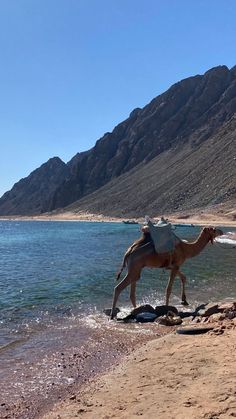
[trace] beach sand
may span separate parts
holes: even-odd
[[[206,225],[219,226],[229,226],[236,227],[236,202],[227,202],[215,205],[210,205],[206,207],[202,208],[188,209],[172,213],[164,213],[148,214],[152,220],[157,221],[163,216],[173,223],[201,225],[202,226]],[[84,211],[69,211],[59,209],[52,212],[33,216],[0,216],[0,220],[14,220],[63,221],[69,221],[114,222],[121,222],[130,218],[123,216],[113,216],[104,214],[92,213]],[[130,219],[134,220],[141,224],[144,223],[145,213],[140,217],[131,216]]]
[[[43,419],[67,419],[72,418],[95,419],[125,418],[129,419],[139,417],[151,419],[201,419],[223,419],[236,417],[236,376],[235,372],[236,358],[236,323],[233,319],[230,329],[221,329],[217,332],[209,332],[203,335],[180,335],[173,333],[165,337],[148,342],[131,354],[118,366],[114,368],[104,375],[96,379],[79,394],[75,394],[69,401],[65,401],[54,407],[53,411],[44,416]]]
[[[164,215],[171,223],[190,224],[205,226],[209,225],[216,226],[229,226],[236,227],[236,210],[231,210],[220,208],[216,209],[208,210],[191,211],[171,214],[165,214],[156,215],[152,219],[155,221],[159,220],[162,215]],[[46,213],[41,215],[29,216],[5,216],[0,217],[0,220],[12,220],[21,221],[19,220],[28,221],[76,221],[99,222],[121,222],[128,219],[127,218],[115,217],[100,214],[84,212],[57,212],[53,213]],[[141,224],[144,223],[144,216],[141,218],[137,218],[133,217],[132,220],[134,220]]]

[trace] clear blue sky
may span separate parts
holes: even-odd
[[[135,107],[142,107],[175,82],[195,74],[202,74],[211,67],[224,64],[232,68],[236,63],[236,0],[0,0],[0,49],[1,53],[0,78],[0,196],[16,182],[53,156],[57,156],[68,162],[77,152],[90,149],[101,136],[127,117]]]

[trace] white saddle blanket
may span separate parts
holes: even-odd
[[[159,223],[161,224],[155,226],[151,221],[148,221],[148,226],[150,234],[154,244],[155,250],[156,252],[160,254],[162,253],[173,252],[175,246],[179,241],[178,237],[176,237],[172,230],[172,227],[170,223]]]

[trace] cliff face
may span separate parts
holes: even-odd
[[[63,207],[82,197],[91,193],[108,182],[133,168],[142,162],[148,162],[156,156],[178,144],[188,142],[190,135],[192,143],[199,144],[209,138],[225,121],[229,120],[236,110],[236,78],[234,68],[231,72],[227,67],[223,66],[212,69],[202,76],[191,77],[173,85],[168,91],[154,99],[151,103],[142,109],[137,109],[132,112],[129,118],[117,126],[112,133],[105,134],[88,153],[79,156],[73,175],[58,188],[53,197],[50,209]]]
[[[236,67],[230,70],[225,66],[220,66],[210,70],[203,75],[188,78],[175,84],[164,93],[154,99],[142,109],[135,109],[127,119],[114,128],[113,133],[107,133],[98,141],[92,149],[84,153],[77,154],[67,165],[63,176],[54,185],[47,195],[34,205],[34,199],[30,199],[30,207],[20,199],[18,191],[13,191],[17,194],[18,207],[13,207],[8,200],[8,196],[16,186],[0,199],[0,213],[16,214],[16,210],[26,214],[46,211],[64,207],[78,200],[86,201],[85,195],[89,197],[92,192],[111,183],[116,183],[118,188],[125,174],[131,175],[142,167],[143,173],[147,174],[154,161],[165,171],[165,166],[168,162],[164,157],[168,154],[174,157],[177,153],[200,148],[211,138],[218,138],[217,134],[232,118],[236,111]],[[214,153],[214,147],[202,148],[206,156],[207,163],[207,153]],[[222,171],[222,178],[227,178],[227,166]],[[152,193],[156,196],[163,192],[154,189]],[[178,185],[181,183],[181,178],[175,179]],[[39,189],[40,180],[34,184]],[[233,129],[231,125],[227,125],[227,129]],[[100,202],[104,201],[100,193]],[[221,131],[223,139],[225,134]],[[188,159],[192,158],[190,152]]]
[[[84,211],[112,216],[125,217],[143,217],[146,213],[153,217],[158,215],[179,212],[210,208],[217,206],[222,203],[227,207],[231,209],[236,207],[236,114],[230,120],[223,124],[217,132],[201,143],[196,145],[194,140],[186,144],[177,146],[165,151],[147,163],[142,163],[130,171],[109,182],[98,190],[82,198],[76,202],[68,206],[65,210],[76,213]]]
[[[27,177],[22,179],[14,185],[11,191],[5,193],[0,200],[0,214],[5,215],[26,215],[39,214],[47,211],[51,198],[57,188],[64,180],[69,173],[69,169],[65,163],[57,157],[54,157],[33,172]]]

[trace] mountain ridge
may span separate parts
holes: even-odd
[[[214,207],[222,203],[228,203],[231,208],[235,208],[236,202],[236,157],[234,157],[236,132],[236,117],[234,116],[219,132],[202,144],[193,147],[189,143],[187,147],[178,146],[174,149],[168,150],[152,160],[147,164],[142,164],[119,178],[119,185],[115,178],[104,186],[91,194],[82,198],[63,210],[74,213],[87,212],[112,216],[116,217],[120,216],[132,218],[141,217],[146,213],[153,217],[162,213],[167,214]],[[227,176],[222,176],[225,163],[227,164]],[[224,137],[221,136],[224,130],[228,130]],[[221,158],[223,151],[226,158]]]
[[[187,78],[174,84],[165,92],[155,98],[148,104],[142,108],[137,108],[132,111],[127,119],[117,125],[111,133],[104,134],[90,150],[77,154],[66,164],[61,161],[51,186],[46,187],[46,195],[35,196],[35,207],[33,204],[32,195],[30,201],[31,205],[27,204],[30,189],[26,187],[25,194],[20,190],[18,183],[0,199],[0,215],[11,215],[15,211],[23,215],[35,214],[66,207],[76,202],[88,202],[89,208],[93,198],[86,200],[89,196],[112,182],[117,182],[119,190],[119,182],[123,182],[123,176],[144,166],[149,170],[149,164],[153,159],[157,159],[161,165],[165,165],[164,154],[170,151],[171,159],[174,159],[174,149],[200,147],[211,138],[215,138],[218,131],[222,129],[235,131],[233,125],[226,125],[236,113],[236,66],[229,70],[226,66],[219,66],[209,70],[203,75],[198,75]],[[44,179],[47,175],[47,163],[35,171]],[[37,183],[35,178],[35,189],[43,190]],[[227,177],[226,168],[221,175]],[[26,186],[29,178],[24,178]],[[127,208],[120,207],[121,212]],[[203,148],[206,154],[208,149]],[[181,171],[178,172],[181,180]],[[40,172],[45,171],[45,176]],[[210,147],[212,154],[214,149]],[[157,158],[163,154],[163,158]],[[193,159],[190,154],[189,159]]]

